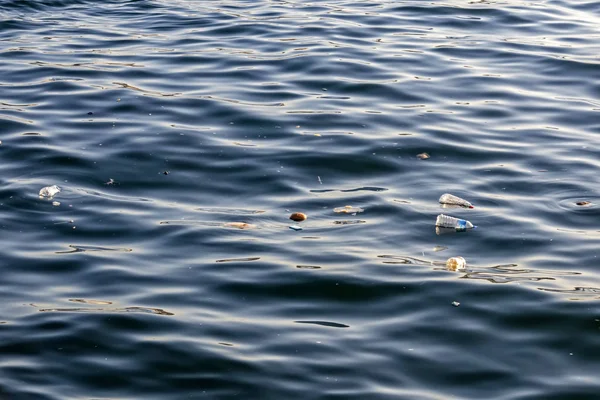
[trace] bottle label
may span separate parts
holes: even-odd
[[[467,229],[466,220],[459,219],[457,222],[457,227],[455,228],[459,229],[464,230],[462,229]]]

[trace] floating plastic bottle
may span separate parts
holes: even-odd
[[[53,197],[62,190],[56,185],[51,185],[53,186],[48,186],[41,189],[40,188],[39,195],[41,197],[51,198]]]
[[[474,206],[469,202],[461,198],[448,193],[444,193],[439,199],[439,203],[443,205],[447,205],[458,206],[468,208],[474,208]]]
[[[450,228],[454,229],[458,231],[463,231],[467,229],[471,229],[475,227],[470,221],[449,216],[443,214],[437,215],[436,223],[436,227],[446,228]]]

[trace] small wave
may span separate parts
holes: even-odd
[[[94,246],[78,245],[70,245],[68,246],[74,250],[62,251],[58,251],[54,254],[66,254],[82,252],[130,252],[134,251],[130,248],[114,248]]]
[[[172,313],[159,308],[140,307],[132,306],[134,307],[114,308],[41,308],[37,311],[42,312],[55,312],[78,313],[140,313],[161,315],[165,315],[169,316],[176,315]]]
[[[241,258],[221,259],[214,261],[218,263],[235,262],[248,262],[255,261],[260,259],[260,257],[248,257],[246,258]]]
[[[323,326],[327,327],[340,328],[349,328],[350,326],[348,325],[334,322],[324,321],[294,321],[295,323],[304,324],[311,324]]]
[[[366,186],[368,187],[362,187],[350,189],[318,189],[310,190],[310,192],[315,193],[319,193],[338,192],[347,193],[363,191],[380,192],[389,190],[387,188],[379,187],[370,187]]]

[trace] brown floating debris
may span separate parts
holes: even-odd
[[[334,208],[334,212],[339,213],[343,213],[352,214],[359,213],[364,211],[365,210],[359,207],[354,207],[349,205],[345,205],[347,206]]]
[[[466,260],[462,257],[452,257],[447,260],[446,265],[447,269],[451,271],[455,271],[464,270],[466,266]]]
[[[306,214],[299,212],[295,212],[291,214],[289,218],[290,219],[294,221],[299,222],[306,220],[307,218]]]
[[[582,201],[574,203],[579,206],[586,206],[591,204],[591,202],[587,201]]]
[[[421,153],[416,156],[418,158],[422,160],[429,159],[430,157],[430,155],[428,153],[424,152],[425,153]]]

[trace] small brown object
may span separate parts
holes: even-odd
[[[586,206],[592,204],[588,201],[579,201],[581,202],[576,202],[576,205],[581,206]]]
[[[416,157],[422,160],[424,160],[430,158],[430,155],[427,153],[421,153],[416,156]]]
[[[447,269],[451,271],[455,271],[464,270],[466,267],[466,260],[462,257],[452,257],[447,260],[446,265]]]
[[[306,220],[307,218],[306,214],[298,212],[294,212],[296,213],[292,213],[289,218],[290,219],[294,221],[299,222]]]

